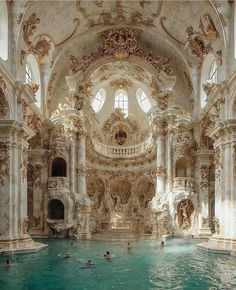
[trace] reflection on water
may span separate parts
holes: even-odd
[[[119,289],[125,290],[174,289],[200,290],[227,289],[236,289],[236,257],[212,254],[197,249],[195,241],[189,240],[177,239],[167,242],[164,248],[160,248],[160,241],[144,241],[136,242],[132,251],[127,251],[127,243],[114,242],[74,241],[71,247],[71,240],[59,239],[57,240],[48,240],[49,248],[38,253],[23,255],[12,255],[13,266],[9,268],[3,267],[6,257],[0,257],[0,289],[8,290],[35,289],[43,290],[46,289],[75,289],[80,290],[91,289],[98,290]],[[103,255],[107,250],[111,253],[112,257],[111,261],[104,259]],[[69,252],[73,257],[66,259],[61,257],[65,252]],[[89,258],[95,265],[89,268],[86,267],[86,263]]]

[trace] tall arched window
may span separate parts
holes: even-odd
[[[28,84],[32,82],[33,81],[32,76],[32,71],[29,64],[27,62],[26,64],[25,78],[25,82]]]
[[[207,103],[207,95],[205,91],[204,92],[204,87],[206,84],[210,84],[210,85],[217,82],[217,62],[215,57],[214,54],[211,53],[206,56],[202,66],[201,73],[201,97],[200,102],[201,108],[204,108]]]
[[[106,96],[106,92],[102,87],[97,93],[94,98],[92,102],[92,107],[95,112],[98,113],[101,109],[105,101]]]
[[[38,63],[34,56],[31,54],[29,54],[26,59],[25,70],[25,83],[29,84],[30,83],[37,83],[35,84],[39,85],[39,89],[37,91],[35,95],[36,99],[36,103],[35,101],[36,106],[40,108],[41,106],[41,100],[40,77],[40,73]]]
[[[0,45],[0,56],[5,62],[8,58],[8,12],[7,5],[6,1],[0,1]]]
[[[140,88],[138,88],[136,92],[137,99],[140,106],[142,110],[146,113],[151,109],[151,104],[145,92]]]
[[[119,90],[116,92],[114,106],[116,108],[120,108],[125,115],[126,117],[128,114],[128,97],[125,91],[123,90]]]
[[[214,60],[211,65],[209,75],[209,77],[208,81],[212,83],[217,83],[217,65],[216,60]]]

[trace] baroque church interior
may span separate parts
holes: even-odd
[[[57,236],[90,239],[114,232],[124,233],[139,237],[186,236],[207,237],[208,241],[201,245],[206,249],[236,253],[236,111],[235,92],[236,88],[235,13],[234,1],[209,0],[201,1],[168,1],[160,0],[112,1],[98,0],[44,1],[28,0],[24,1],[2,0],[0,4],[0,214],[0,249],[39,249],[43,244],[33,241],[33,237],[44,237]]]

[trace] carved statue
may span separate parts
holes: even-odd
[[[170,232],[169,227],[170,221],[170,217],[169,208],[167,204],[163,204],[162,207],[162,211],[160,216],[161,228],[161,234],[169,234]]]
[[[179,222],[179,226],[183,229],[188,229],[191,225],[191,215],[194,209],[193,205],[190,199],[187,198],[179,202],[177,209],[178,218]]]

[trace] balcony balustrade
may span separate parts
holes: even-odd
[[[103,143],[95,141],[93,141],[94,148],[96,152],[110,158],[121,158],[125,159],[138,157],[139,156],[151,150],[154,145],[153,139],[151,135],[148,139],[136,145],[130,146],[113,146],[107,145]]]
[[[188,177],[175,177],[173,181],[173,190],[175,191],[179,190],[177,191],[194,191],[194,178]]]

